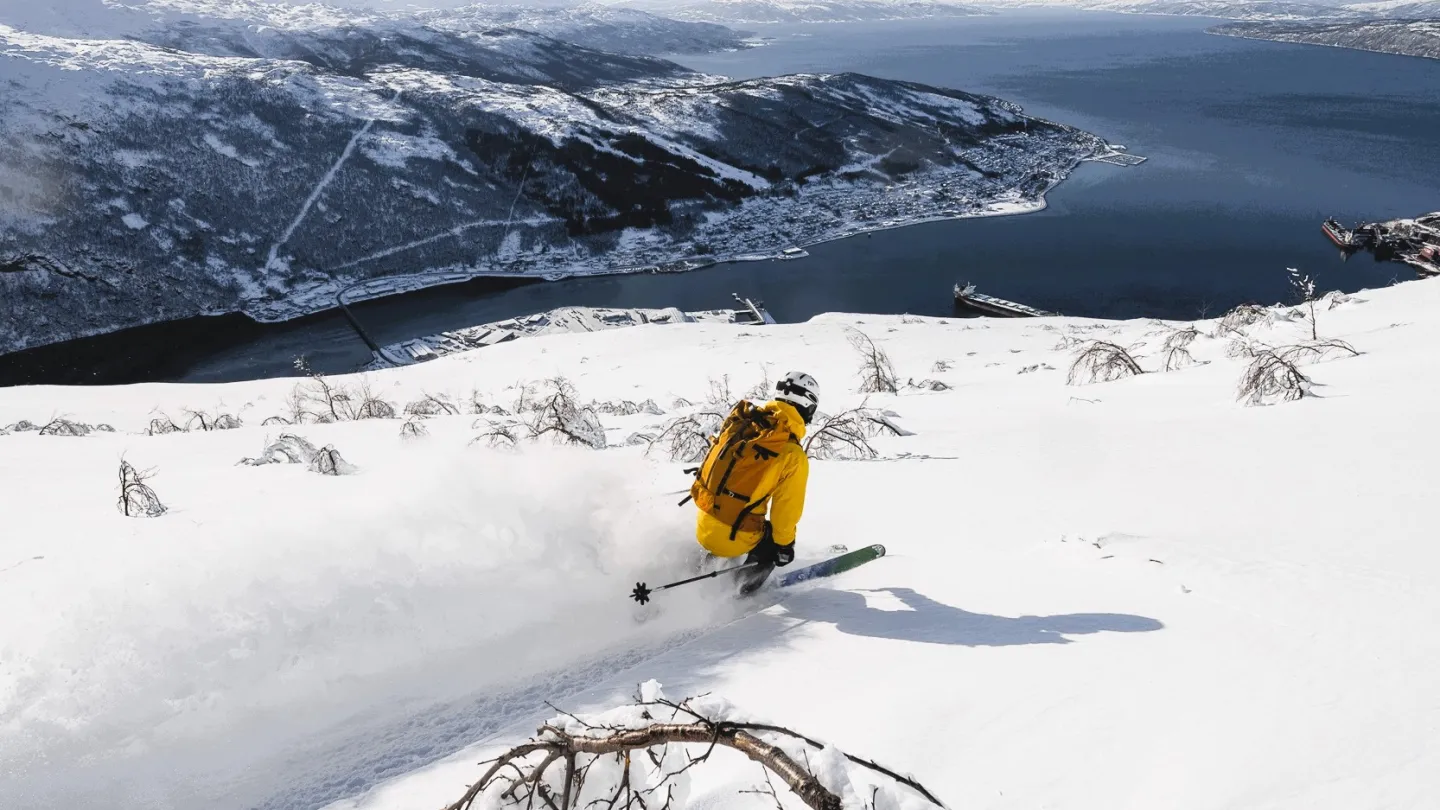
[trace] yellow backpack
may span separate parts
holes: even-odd
[[[723,423],[700,467],[687,470],[697,476],[686,501],[693,498],[697,506],[722,522],[731,525],[731,540],[741,531],[758,532],[764,529],[765,506],[772,493],[754,491],[788,442],[800,442],[781,422],[779,416],[742,399],[734,407]]]

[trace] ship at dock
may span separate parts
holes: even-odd
[[[1347,229],[1334,217],[1326,219],[1322,225],[1322,231],[1342,252],[1346,258],[1353,253],[1362,250],[1370,250],[1378,261],[1400,261],[1414,268],[1419,275],[1427,277],[1440,275],[1440,211],[1413,218],[1404,218],[1381,222],[1357,224],[1353,229]]]

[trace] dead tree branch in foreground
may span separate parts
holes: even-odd
[[[600,807],[604,810],[674,810],[678,783],[690,770],[708,762],[718,747],[736,751],[765,768],[767,784],[772,773],[812,810],[841,810],[843,800],[810,770],[807,749],[833,754],[840,753],[813,739],[780,726],[710,719],[686,701],[677,703],[658,697],[623,708],[636,713],[611,724],[591,723],[564,712],[540,728],[535,738],[486,763],[490,767],[448,810],[471,810],[479,807],[527,810],[571,810]],[[944,805],[919,782],[863,758],[841,754],[850,763],[882,775],[915,792],[943,810]],[[803,765],[793,752],[800,750]]]

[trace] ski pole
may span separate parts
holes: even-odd
[[[637,583],[630,596],[641,605],[647,604],[653,592],[664,590],[706,579],[713,578],[721,575],[740,571],[761,566],[760,562],[751,562],[734,567],[720,570],[652,588],[647,587],[643,581]]]

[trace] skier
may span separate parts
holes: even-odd
[[[759,407],[743,399],[736,404],[713,439],[703,464],[692,472],[697,476],[690,493],[698,508],[696,538],[710,559],[746,556],[746,564],[758,564],[737,574],[740,594],[749,594],[761,586],[776,566],[784,567],[793,561],[797,526],[803,511],[808,475],[808,459],[801,443],[818,407],[819,385],[811,375],[792,371],[777,383],[775,399]]]

